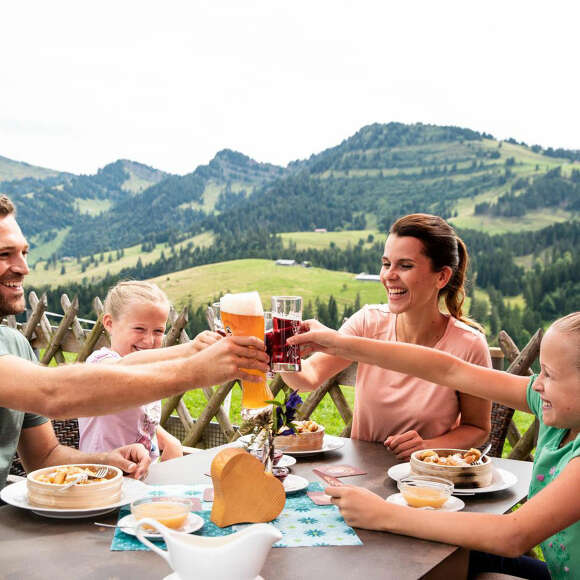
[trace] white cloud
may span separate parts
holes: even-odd
[[[0,66],[0,155],[62,170],[89,173],[118,158],[128,158],[182,174],[207,161],[222,147],[235,148],[261,161],[283,164],[336,144],[366,123],[395,121],[452,124],[545,145],[580,148],[580,122],[577,114],[578,76],[576,71],[578,6],[572,2],[404,2],[324,0],[283,2],[261,1],[124,1],[79,2],[57,0],[13,2],[3,7],[2,60]]]

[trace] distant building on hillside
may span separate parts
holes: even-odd
[[[327,233],[327,229],[325,228],[315,228],[314,231],[316,233]]]
[[[275,261],[275,264],[281,266],[296,266],[297,264],[296,260],[283,259],[279,259]]]
[[[355,279],[359,281],[363,281],[380,282],[380,276],[378,275],[368,274],[364,272],[362,272],[355,277]]]
[[[311,262],[309,261],[303,261],[301,264],[301,266],[307,268],[311,267]]]

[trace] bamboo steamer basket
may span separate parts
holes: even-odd
[[[116,467],[106,465],[108,472],[105,477],[107,481],[89,483],[80,485],[74,485],[63,491],[59,491],[66,485],[37,481],[36,477],[42,473],[49,473],[59,467],[71,467],[69,466],[53,466],[34,471],[27,475],[27,483],[28,501],[31,505],[59,509],[86,509],[97,508],[114,504],[121,499],[123,476],[122,471]],[[89,468],[95,472],[104,465],[97,464],[74,464],[78,467]]]
[[[490,457],[484,456],[482,465],[455,466],[427,463],[417,458],[429,450],[420,450],[413,453],[410,460],[411,472],[418,475],[441,477],[452,482],[456,488],[481,488],[489,486],[492,482],[493,476],[492,463]],[[467,450],[453,449],[432,449],[441,457],[445,457],[458,453],[465,453]]]
[[[275,436],[274,441],[274,447],[286,452],[287,451],[313,451],[322,449],[323,445],[325,430],[323,426],[319,425],[318,430],[313,432],[307,431],[301,433],[283,436]]]

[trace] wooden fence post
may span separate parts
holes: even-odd
[[[47,297],[44,293],[41,298],[32,309],[32,313],[27,323],[24,328],[23,333],[26,339],[30,342],[35,332],[36,328],[40,321],[47,307]]]
[[[43,309],[37,328],[38,332],[43,338],[47,345],[46,349],[50,348],[53,335],[50,323]],[[34,291],[29,292],[29,302],[33,309],[36,309],[40,301]],[[57,349],[53,356],[58,364],[65,364],[64,356],[61,351]],[[45,301],[46,297],[44,297]]]
[[[77,297],[75,297],[72,303],[66,311],[65,309],[65,314],[52,338],[50,343],[45,352],[41,360],[41,364],[48,365],[53,357],[59,352],[62,354],[61,345],[65,335],[69,329],[78,312],[78,308],[79,306]]]
[[[498,338],[500,345],[506,356],[511,362],[507,372],[524,376],[533,374],[529,367],[538,356],[541,342],[543,335],[543,330],[539,329],[520,353],[519,350],[508,334],[501,330]],[[513,448],[508,458],[515,459],[532,460],[531,452],[535,444],[539,427],[537,418],[522,437],[512,420],[508,429],[508,439]]]
[[[95,347],[101,336],[104,332],[104,327],[102,322],[103,312],[104,309],[101,300],[96,296],[93,302],[93,307],[97,314],[97,319],[91,331],[84,341],[77,357],[77,362],[84,362],[94,350]]]

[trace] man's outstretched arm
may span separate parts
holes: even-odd
[[[93,365],[77,364],[54,367],[44,367],[11,355],[0,356],[0,406],[37,413],[45,416],[62,418],[108,414],[180,393],[190,389],[215,385],[237,378],[256,380],[255,376],[246,373],[240,368],[255,369],[266,371],[268,358],[264,351],[264,343],[255,337],[228,337],[190,357],[139,365]]]

